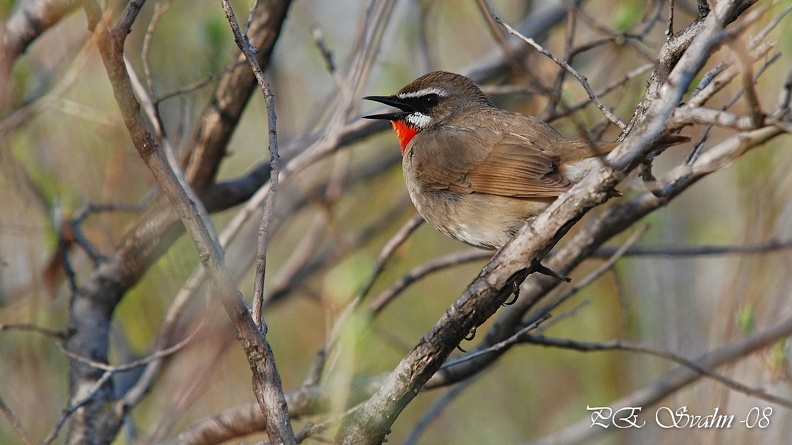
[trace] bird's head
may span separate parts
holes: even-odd
[[[467,77],[453,73],[441,71],[436,71],[421,76],[391,96],[367,96],[362,99],[379,102],[401,110],[394,112],[364,116],[364,118],[390,120],[399,139],[403,154],[411,139],[420,132],[431,128],[444,120],[451,115],[469,107],[482,106],[491,106],[490,102],[475,84]]]

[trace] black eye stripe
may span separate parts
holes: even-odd
[[[413,97],[405,99],[404,100],[417,111],[425,113],[429,112],[433,108],[439,104],[440,100],[440,96],[435,93],[428,93],[430,94],[423,95],[419,97]]]

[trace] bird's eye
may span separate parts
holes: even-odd
[[[422,97],[422,102],[425,107],[430,108],[434,107],[435,106],[439,103],[439,96],[436,94],[432,93]]]

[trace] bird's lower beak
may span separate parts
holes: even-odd
[[[413,107],[397,98],[390,96],[367,96],[362,99],[378,102],[397,108],[403,111],[388,113],[378,114],[363,116],[363,118],[370,119],[398,120],[414,111]]]

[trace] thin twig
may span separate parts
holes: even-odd
[[[97,392],[109,381],[113,374],[112,372],[106,370],[85,393],[82,397],[72,402],[62,413],[58,420],[42,443],[47,444],[52,443],[57,437],[61,429],[70,416],[81,407],[92,400]]]
[[[569,72],[578,80],[587,93],[589,97],[603,113],[610,122],[617,126],[623,131],[627,126],[607,108],[596,95],[591,88],[586,78],[580,74],[566,62],[560,59],[545,49],[531,38],[526,37],[506,23],[491,9],[491,13],[494,19],[511,34],[516,36],[533,47],[538,51],[549,58]]]
[[[274,98],[271,89],[255,56],[257,50],[253,48],[246,35],[241,32],[232,9],[227,0],[223,0],[222,5],[232,29],[237,45],[244,54],[249,63],[263,94],[267,106],[270,166],[271,172],[270,176],[269,191],[265,199],[257,246],[257,259],[253,300],[253,319],[262,331],[266,332],[266,325],[263,319],[264,284],[266,269],[267,249],[269,241],[269,233],[273,218],[274,206],[278,190],[280,170],[280,160],[278,152],[276,118],[274,104]]]
[[[367,280],[352,300],[344,309],[335,322],[325,342],[315,358],[303,384],[308,385],[317,384],[324,370],[327,358],[343,330],[352,319],[374,282],[381,272],[385,263],[400,245],[404,243],[411,233],[415,231],[423,221],[420,215],[416,214],[406,222],[402,226],[398,231],[386,244],[382,249],[379,255],[374,267]]]
[[[373,269],[369,276],[368,280],[364,284],[353,301],[353,306],[358,307],[360,303],[370,290],[376,279],[382,271],[387,260],[391,257],[398,247],[402,245],[415,230],[423,223],[423,219],[420,215],[416,213],[407,221],[400,228],[383,247],[375,262]]]
[[[521,68],[521,64],[510,50],[504,34],[498,29],[497,24],[489,12],[489,6],[485,0],[476,0],[476,4],[487,25],[490,35],[501,50],[505,61],[514,73],[519,73],[523,71]]]
[[[223,75],[233,71],[245,61],[241,61],[235,64],[234,64],[222,71],[213,73],[203,79],[199,80],[187,85],[154,97],[153,102],[155,105],[159,105],[159,103],[176,96],[192,92],[206,86],[222,77]]]
[[[654,9],[647,20],[643,29],[636,34],[625,33],[614,30],[603,24],[583,8],[579,8],[575,9],[575,14],[585,23],[594,29],[607,36],[616,44],[620,46],[626,46],[638,54],[639,57],[651,63],[655,62],[654,56],[646,50],[644,45],[640,43],[646,36],[660,19],[660,7],[659,2],[652,2]]]
[[[475,382],[481,374],[477,376],[458,383],[452,386],[440,397],[434,401],[421,417],[414,425],[404,443],[404,445],[417,445],[421,435],[426,429],[443,411],[451,403]]]
[[[763,389],[750,387],[699,365],[695,361],[666,350],[646,345],[637,344],[621,340],[617,340],[605,342],[586,342],[567,339],[551,338],[540,335],[535,335],[527,333],[520,339],[526,343],[570,349],[582,352],[607,351],[618,350],[648,354],[675,362],[705,376],[717,381],[735,391],[792,409],[792,400],[770,394]]]
[[[76,55],[71,58],[65,71],[57,74],[49,74],[45,76],[57,79],[56,83],[47,91],[39,97],[31,101],[24,106],[17,109],[9,115],[3,115],[0,121],[0,140],[4,140],[43,111],[58,104],[79,78],[93,48],[92,40],[86,38]],[[2,81],[0,81],[0,88],[2,88]],[[0,111],[4,105],[0,104]],[[0,60],[4,55],[0,54]],[[0,91],[0,97],[4,92]]]
[[[518,329],[506,339],[486,348],[469,353],[457,359],[448,361],[442,368],[449,368],[464,362],[469,361],[484,355],[502,351],[520,342],[523,335],[535,329],[546,320],[550,318],[550,311],[566,301],[582,289],[586,287],[613,267],[618,259],[631,247],[635,244],[640,237],[645,232],[647,225],[642,225],[631,234],[627,241],[620,246],[618,250],[613,253],[608,260],[566,292],[557,298],[550,304],[538,311],[527,320],[522,327]]]
[[[598,97],[604,96],[610,93],[620,87],[624,87],[627,82],[638,77],[654,68],[654,64],[647,63],[629,72],[619,79],[613,81],[596,93]],[[583,108],[590,104],[591,100],[582,100],[579,102],[569,106],[561,112],[557,112],[554,114],[543,116],[544,119],[551,121],[567,115]]]
[[[1,396],[0,399],[0,411],[17,434],[24,445],[33,445],[34,443],[27,432],[19,419],[8,406],[5,402]]]
[[[332,73],[336,73],[336,66],[334,61],[334,57],[332,51],[327,47],[322,30],[318,25],[314,25],[311,29],[312,34],[315,43],[321,54],[326,66],[328,72]]]
[[[638,240],[647,229],[648,225],[644,224],[637,228],[623,244],[601,265],[593,272],[577,283],[529,318],[526,322],[531,323],[540,320],[548,314],[554,309],[573,296],[592,282],[608,271],[614,266],[616,261],[624,255]]]
[[[401,277],[375,297],[370,306],[369,310],[376,314],[381,311],[401,293],[406,288],[417,281],[435,272],[470,262],[486,260],[492,256],[492,252],[476,249],[467,249],[465,250],[451,253],[431,260],[414,268]]]
[[[665,32],[666,37],[669,42],[673,37],[674,10],[675,0],[669,0],[668,11],[667,26]],[[659,3],[661,2],[656,2]]]
[[[145,365],[155,360],[159,360],[180,350],[189,344],[195,337],[201,329],[206,318],[205,316],[203,321],[192,333],[176,344],[164,349],[158,350],[143,358],[123,365],[111,365],[80,356],[60,347],[62,353],[72,359],[98,369],[111,373],[118,373],[128,371]]]
[[[755,79],[752,65],[753,59],[750,55],[748,50],[743,42],[738,39],[731,39],[730,46],[735,53],[740,69],[740,77],[742,85],[742,89],[749,114],[750,120],[754,128],[758,128],[763,125],[764,116],[755,87]]]
[[[151,66],[150,56],[151,44],[154,32],[161,18],[169,9],[171,5],[171,0],[164,3],[158,1],[155,3],[153,15],[147,27],[143,42],[142,55],[142,59],[144,74],[146,80],[147,90],[150,97],[155,99],[154,85]]]
[[[711,370],[744,357],[750,354],[767,347],[788,336],[792,335],[792,318],[788,318],[769,328],[751,335],[744,339],[734,340],[690,361],[698,368]],[[613,401],[608,404],[615,412],[623,407],[637,407],[647,408],[657,403],[665,397],[698,380],[703,374],[686,366],[679,366],[628,395]],[[588,443],[593,443],[598,438],[617,429],[591,428],[591,418],[587,416],[579,421],[563,430],[555,432],[549,436],[529,443],[531,445],[553,445]]]
[[[24,323],[0,323],[0,332],[14,330],[34,332],[41,334],[47,337],[51,337],[58,340],[64,340],[67,336],[67,332],[45,328],[44,328],[34,324]]]
[[[209,312],[208,303],[208,293],[206,297],[206,305],[200,325],[189,335],[174,345],[169,347],[177,330],[177,323],[186,303],[204,280],[206,276],[205,272],[200,274],[194,272],[184,283],[171,304],[160,328],[160,332],[150,355],[154,359],[150,360],[144,359],[146,367],[138,379],[117,402],[118,407],[134,407],[148,391],[156,378],[163,363],[162,359],[184,347],[195,337],[207,320]],[[198,271],[205,271],[201,267]]]
[[[669,246],[665,247],[637,246],[632,247],[625,252],[623,256],[657,256],[680,257],[713,256],[756,254],[768,253],[792,248],[792,239],[785,240],[771,240],[763,244],[751,245],[702,246]],[[610,257],[617,249],[613,247],[600,247],[594,255],[600,257]]]
[[[264,286],[269,230],[272,225],[274,206],[279,184],[280,165],[277,142],[276,117],[274,107],[274,97],[255,55],[257,51],[250,43],[246,34],[242,33],[228,0],[222,0],[222,6],[232,30],[236,44],[244,54],[249,63],[263,94],[267,106],[270,165],[271,172],[268,191],[264,204],[257,245],[257,261],[254,288],[252,318],[262,337],[266,337],[267,327],[262,314],[264,295]],[[288,413],[280,378],[274,363],[274,358],[270,350],[257,358],[266,367],[266,374],[254,374],[254,385],[257,397],[267,418],[267,432],[272,441],[288,445],[296,443],[293,430],[288,418]]]

